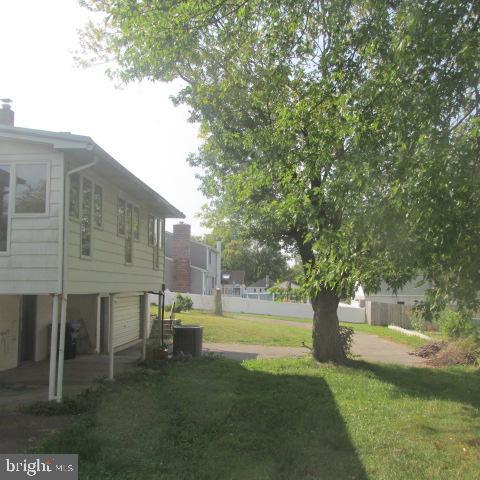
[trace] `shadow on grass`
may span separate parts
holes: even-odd
[[[116,385],[111,392],[106,394],[94,413],[77,424],[46,441],[42,447],[44,452],[80,452],[80,478],[151,479],[291,479],[353,479],[364,480],[368,478],[350,438],[331,391],[324,379],[317,377],[272,374],[247,369],[237,362],[220,359],[204,359],[188,362],[173,362],[155,374],[144,375],[142,381],[131,384]]]
[[[418,398],[448,400],[462,403],[480,409],[480,370],[467,369],[462,367],[457,367],[445,369],[425,368],[397,366],[390,364],[378,364],[361,361],[353,361],[349,364],[354,368],[362,370],[373,375],[383,382],[389,383],[395,386],[399,392]]]

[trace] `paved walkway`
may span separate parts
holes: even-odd
[[[249,344],[235,344],[213,343],[203,343],[203,353],[214,353],[219,354],[234,360],[240,360],[262,358],[272,358],[289,357],[302,356],[308,353],[308,349],[303,348],[276,346],[255,345]]]
[[[361,332],[355,332],[353,339],[352,352],[355,357],[360,358],[367,361],[385,363],[391,363],[409,366],[424,366],[423,359],[409,354],[413,350],[409,346],[393,342],[375,335]],[[289,356],[301,356],[307,354],[309,350],[305,348],[266,346],[262,345],[205,343],[204,346],[204,351],[220,354],[232,359],[239,360],[257,358],[275,358]],[[311,330],[311,324],[285,320],[251,317],[246,318],[252,321],[270,324],[281,324]]]

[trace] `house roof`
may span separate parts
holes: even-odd
[[[258,287],[262,287],[264,288],[272,286],[270,281],[268,281],[268,286],[267,283],[267,277],[264,277],[249,285],[248,284],[248,288]]]
[[[93,139],[87,136],[72,134],[68,132],[55,132],[4,125],[0,125],[0,138],[7,138],[16,141],[26,141],[50,144],[56,149],[77,153],[82,152],[84,159],[86,153],[90,160],[96,159],[99,166],[104,168],[110,180],[118,183],[127,190],[131,190],[135,186],[137,191],[142,191],[142,199],[159,207],[166,218],[185,218],[185,215],[149,186],[142,181],[93,141]]]
[[[243,285],[245,281],[245,271],[239,270],[235,270],[233,271],[226,271],[222,272],[221,279],[221,283],[227,285],[232,284]]]

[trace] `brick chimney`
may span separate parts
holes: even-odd
[[[3,125],[14,126],[14,112],[11,108],[12,99],[4,98],[0,100],[1,104],[0,115],[0,125]]]
[[[190,248],[191,228],[189,224],[180,223],[173,226],[173,292],[190,293],[191,288]]]

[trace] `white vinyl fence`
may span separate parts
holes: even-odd
[[[227,296],[222,296],[222,307],[225,312],[273,315],[300,318],[313,318],[313,310],[310,303],[290,303],[278,302]],[[340,322],[359,323],[366,323],[365,308],[358,307],[345,304],[340,304],[337,311]],[[202,310],[214,310],[214,304],[213,295],[185,294],[192,298],[194,308]],[[166,305],[173,303],[177,293],[166,291]]]

